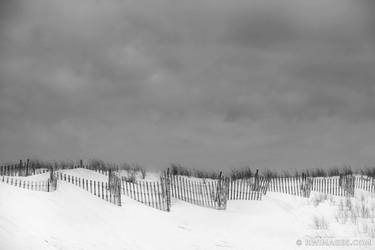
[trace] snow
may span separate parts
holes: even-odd
[[[179,249],[260,249],[319,249],[315,247],[298,246],[295,241],[318,236],[327,236],[339,239],[360,239],[367,238],[358,233],[355,234],[352,227],[336,223],[334,217],[336,207],[330,204],[331,200],[326,200],[316,207],[311,200],[285,194],[269,193],[260,201],[228,201],[227,210],[222,211],[197,206],[173,199],[170,213],[151,208],[123,196],[122,201],[123,206],[119,207],[105,201],[71,184],[59,181],[57,191],[51,193],[30,191],[0,183],[0,250],[30,249],[34,250],[53,249],[80,250],[119,249],[139,250],[152,249],[160,250]],[[74,169],[62,171],[75,176],[98,180],[107,180],[104,175],[85,169]],[[327,230],[315,230],[312,226],[314,216],[325,216],[329,225]],[[345,246],[334,249],[351,249]],[[330,199],[342,199],[337,196]],[[359,249],[374,249],[369,247]],[[313,197],[318,194],[311,193]]]

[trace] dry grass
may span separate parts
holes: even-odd
[[[190,169],[183,166],[179,164],[173,163],[170,168],[170,173],[173,175],[181,175],[191,177],[203,178],[218,179],[220,174],[219,172],[211,171],[206,171],[194,169]]]
[[[336,214],[336,221],[341,224],[345,224],[350,223],[358,228],[359,233],[367,234],[370,237],[375,238],[375,200],[369,196],[361,195],[354,198],[350,198],[348,197],[344,200],[340,200]]]
[[[315,195],[311,198],[311,200],[312,202],[315,207],[316,207],[321,203],[327,200],[328,199],[328,195],[327,194],[319,193]]]
[[[313,219],[313,228],[317,230],[327,230],[328,228],[329,223],[328,222],[325,218],[324,216],[314,216]]]

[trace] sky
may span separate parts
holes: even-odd
[[[45,160],[85,160],[97,158],[116,163],[124,162],[135,163],[151,168],[165,168],[172,162],[199,169],[223,169],[237,167],[284,169],[299,169],[350,165],[354,168],[375,165],[375,1],[323,0],[306,1],[296,0],[191,0],[187,1],[157,0],[134,1],[128,0],[0,0],[0,161],[5,162],[28,158],[39,158]]]

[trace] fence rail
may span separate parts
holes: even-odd
[[[57,172],[57,179],[63,181],[70,183],[79,187],[104,200],[119,206],[121,206],[121,196],[119,193],[113,192],[108,183],[104,182],[89,180],[87,179],[74,176],[60,172]]]

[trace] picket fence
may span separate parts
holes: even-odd
[[[362,175],[358,175],[356,176],[355,177],[355,188],[365,190],[363,191],[371,192],[375,193],[375,178]]]
[[[354,195],[355,181],[355,177],[350,175],[349,175],[341,177],[341,181],[339,176],[327,177],[316,177],[312,178],[313,182],[312,191],[328,194],[338,196],[348,196],[353,197]]]
[[[89,180],[87,179],[74,176],[60,172],[57,172],[57,179],[63,181],[70,183],[79,187],[104,200],[119,206],[121,206],[121,195],[119,192],[120,188],[117,190],[112,189],[109,184],[108,182],[102,182],[93,180]]]
[[[146,205],[160,210],[169,212],[171,204],[170,203],[170,193],[166,191],[168,190],[168,186],[165,180],[161,179],[160,181],[143,181],[145,180],[137,181],[129,181],[123,177],[122,180],[122,194],[127,196],[133,199]]]
[[[312,188],[312,181],[310,177],[305,178],[299,177],[275,177],[270,180],[268,191],[271,192],[276,192],[288,194],[302,197],[307,198],[309,198]]]
[[[0,179],[3,182],[7,184],[22,188],[34,191],[38,191],[51,192],[55,191],[57,188],[57,181],[55,178],[46,180],[44,181],[35,181],[24,179],[17,178],[12,176],[5,176],[3,175]]]
[[[262,177],[255,178],[253,177],[245,179],[243,179],[229,180],[228,195],[228,199],[231,200],[261,200],[262,198],[262,194],[264,194],[265,195],[268,189],[269,181],[270,180]]]

